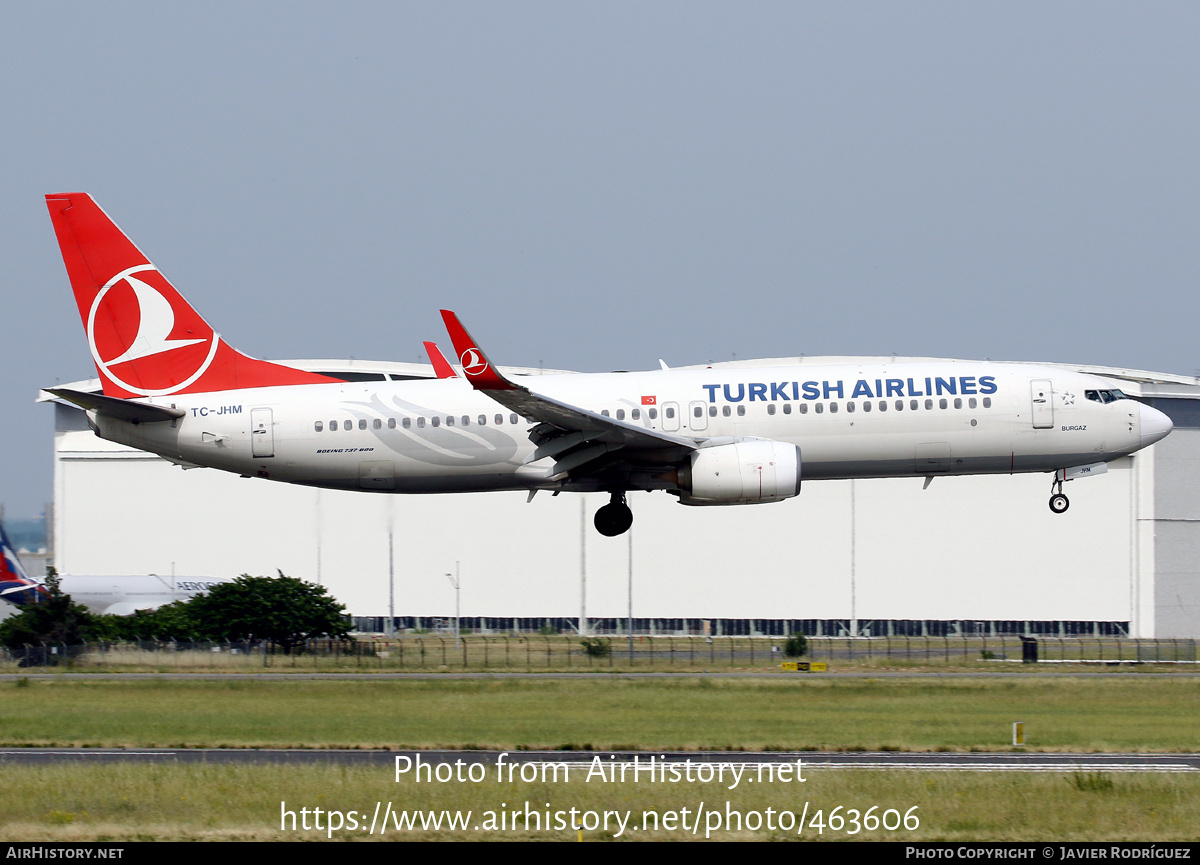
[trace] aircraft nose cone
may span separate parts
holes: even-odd
[[[1144,404],[1139,406],[1140,416],[1140,447],[1145,447],[1165,438],[1173,429],[1173,423],[1167,415],[1158,410]]]

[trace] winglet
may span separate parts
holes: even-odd
[[[519,388],[498,372],[479,346],[463,326],[454,312],[447,310],[441,310],[442,317],[451,339],[465,377],[478,390],[518,390]]]
[[[438,379],[454,378],[459,377],[442,353],[436,343],[429,341],[424,341],[424,345],[428,357],[434,369],[436,375]]]

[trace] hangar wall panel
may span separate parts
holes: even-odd
[[[1154,446],[1156,467],[1156,488],[1155,519],[1200,520],[1200,429],[1177,427],[1168,437]]]
[[[1156,521],[1156,553],[1155,635],[1161,637],[1194,637],[1196,633],[1195,623],[1200,620],[1200,523],[1193,521]]]

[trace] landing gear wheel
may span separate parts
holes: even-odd
[[[632,525],[633,519],[632,511],[625,502],[623,495],[614,495],[610,503],[598,509],[594,517],[594,524],[598,532],[607,537],[615,537],[628,531]]]
[[[1049,506],[1052,512],[1059,514],[1066,512],[1069,506],[1069,500],[1063,493],[1057,493],[1052,495],[1049,501]]]

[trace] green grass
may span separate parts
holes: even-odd
[[[434,748],[733,749],[995,750],[1010,746],[1012,721],[1026,721],[1028,749],[1067,751],[1194,751],[1200,739],[1196,709],[1200,680],[1152,678],[1100,679],[1081,676],[970,680],[872,679],[490,680],[312,681],[114,681],[60,680],[0,684],[0,746],[149,746]]]
[[[396,783],[391,769],[336,766],[120,765],[5,766],[4,773],[8,805],[0,819],[0,835],[9,841],[290,840],[327,838],[328,831],[281,830],[281,811],[305,808],[356,812],[365,828],[379,801],[400,810],[471,810],[470,828],[464,831],[420,831],[371,835],[364,829],[332,832],[335,840],[476,840],[577,839],[574,830],[518,825],[503,831],[476,830],[490,811],[558,810],[631,811],[639,823],[643,811],[668,812],[687,808],[693,820],[700,804],[723,815],[720,830],[710,824],[713,839],[795,840],[796,830],[724,830],[725,807],[744,813],[787,810],[810,815],[800,839],[1015,841],[1195,840],[1200,822],[1200,776],[1124,774],[1090,776],[1083,784],[1071,774],[873,772],[857,770],[808,771],[806,783],[742,784],[733,791],[718,783],[639,784],[575,780],[568,783],[497,783],[490,775],[484,783]],[[917,817],[920,826],[912,831],[858,831],[849,821],[838,832],[828,829],[830,812],[840,806],[840,817],[877,806],[876,817],[888,809]],[[681,828],[666,830],[661,823],[658,831],[625,832],[625,839],[668,840],[704,839],[704,824],[695,836]],[[583,840],[607,840],[616,833],[615,819],[607,833],[600,829],[583,833]],[[820,835],[811,822],[819,809],[826,827]]]

